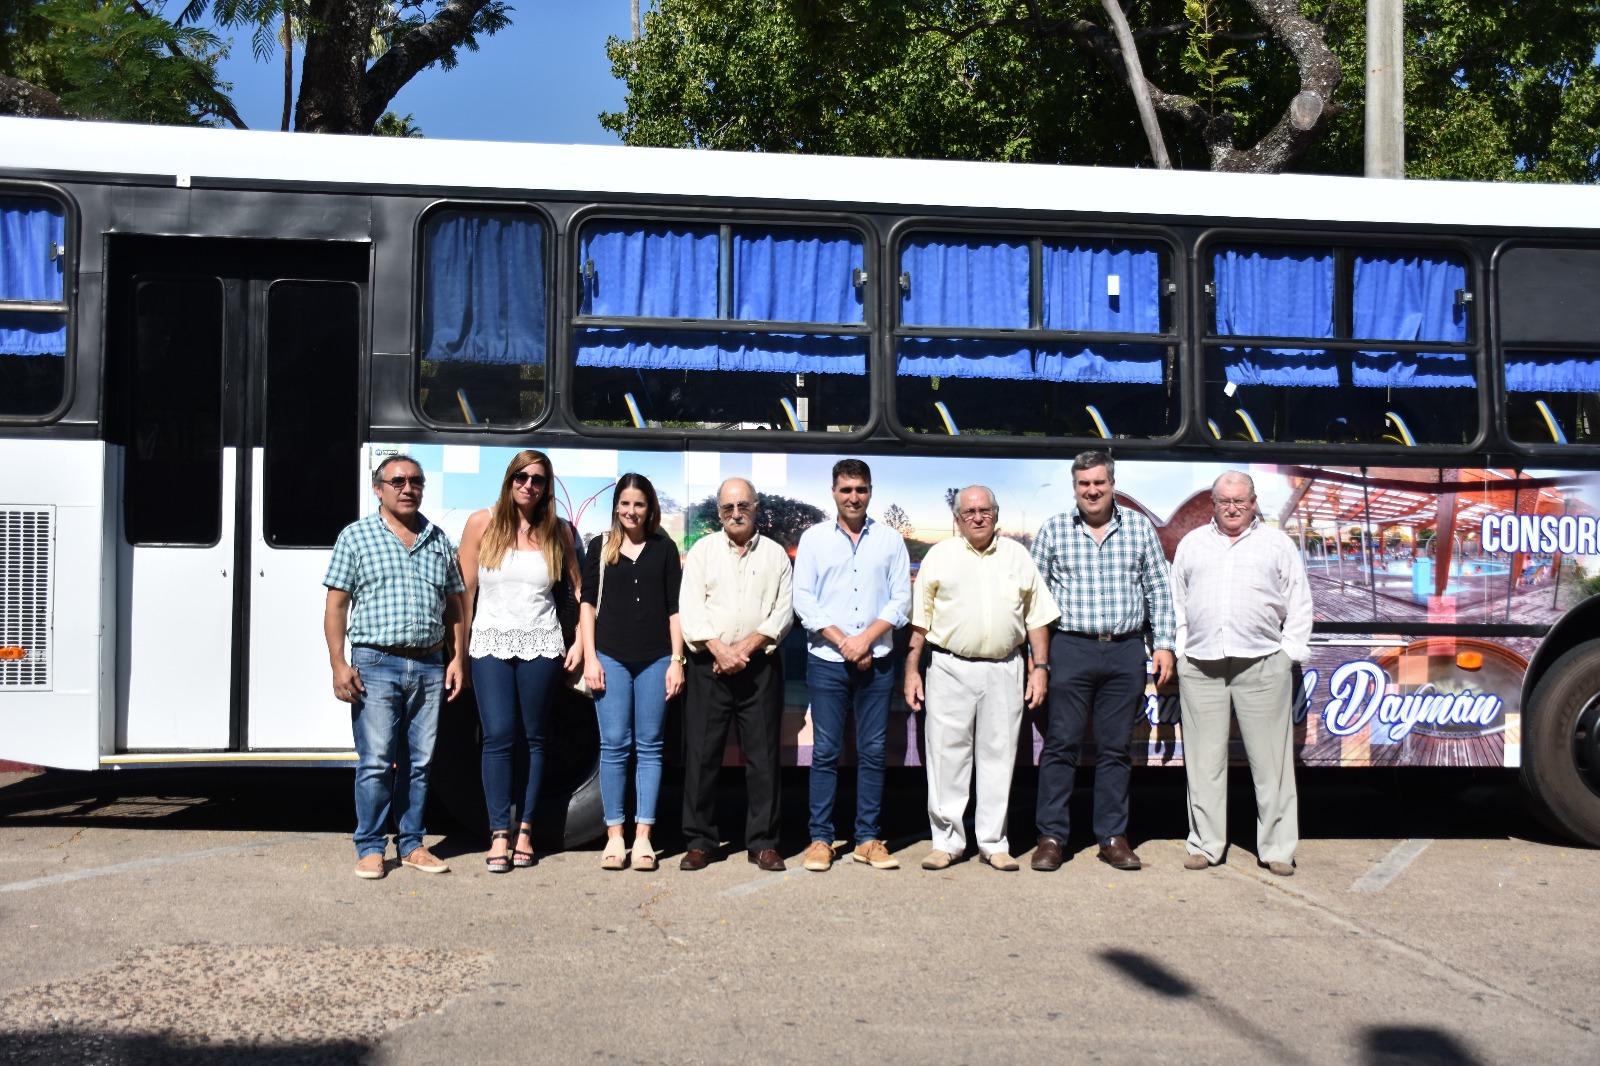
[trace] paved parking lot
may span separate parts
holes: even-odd
[[[928,848],[915,778],[897,778],[888,800],[891,841],[905,869],[879,872],[847,861],[826,874],[761,874],[739,852],[695,875],[676,870],[676,833],[661,827],[673,853],[658,874],[602,873],[595,850],[545,856],[535,868],[497,877],[483,872],[479,841],[454,831],[434,846],[457,867],[442,877],[399,869],[377,883],[352,878],[347,777],[334,773],[0,777],[0,1061],[145,1062],[931,1062],[1600,1063],[1600,959],[1594,921],[1600,854],[1551,840],[1522,815],[1504,778],[1309,775],[1302,781],[1306,831],[1297,877],[1275,879],[1253,863],[1246,780],[1235,782],[1235,847],[1225,868],[1183,871],[1181,775],[1136,775],[1133,838],[1150,867],[1122,874],[1096,862],[1089,839],[1057,874],[1001,874],[971,860],[936,875],[916,868]],[[803,777],[785,781],[790,822],[803,810]],[[1026,827],[1031,780],[1022,780],[1012,816]],[[738,791],[728,788],[724,826],[738,826]]]

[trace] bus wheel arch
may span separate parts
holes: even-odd
[[[1540,675],[1522,715],[1521,778],[1532,811],[1550,828],[1589,845],[1600,846],[1600,640],[1590,640],[1567,649]]]
[[[541,851],[574,848],[593,841],[605,833],[599,781],[599,749],[598,724],[592,700],[577,694],[559,682],[552,691],[546,711],[546,758],[539,803],[534,818],[534,845]],[[488,827],[481,772],[481,730],[473,692],[469,691],[442,708],[430,781],[430,796],[459,828],[477,836],[487,837]]]
[[[1554,663],[1574,648],[1592,640],[1595,633],[1600,633],[1600,596],[1593,596],[1573,606],[1551,627],[1536,650],[1525,672],[1521,695],[1523,707],[1528,706],[1539,683]]]

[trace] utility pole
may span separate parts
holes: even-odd
[[[631,19],[632,39],[636,41],[640,38],[640,0],[631,0]]]
[[[1405,173],[1403,48],[1403,0],[1367,0],[1367,27],[1364,149],[1365,175],[1370,178],[1403,178]]]

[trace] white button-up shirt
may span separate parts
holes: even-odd
[[[1304,565],[1292,541],[1285,534],[1256,520],[1234,541],[1213,522],[1188,533],[1179,544],[1172,566],[1172,584],[1177,620],[1176,653],[1200,660],[1266,656],[1281,649],[1297,662],[1307,661],[1313,617],[1312,600]]]

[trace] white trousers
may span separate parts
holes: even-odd
[[[1009,850],[1007,823],[1009,797],[1024,706],[1024,664],[1019,650],[1004,660],[973,661],[935,650],[930,660],[925,681],[925,738],[929,817],[933,848],[958,856],[967,848],[963,822],[977,756],[975,831],[980,852],[986,855]]]
[[[1186,769],[1189,823],[1188,852],[1203,855],[1213,864],[1222,861],[1226,843],[1230,706],[1237,719],[1252,777],[1257,805],[1257,856],[1259,861],[1293,863],[1298,843],[1297,795],[1293,761],[1292,666],[1288,655],[1281,651],[1259,659],[1194,660],[1185,656],[1178,659],[1184,764]]]

